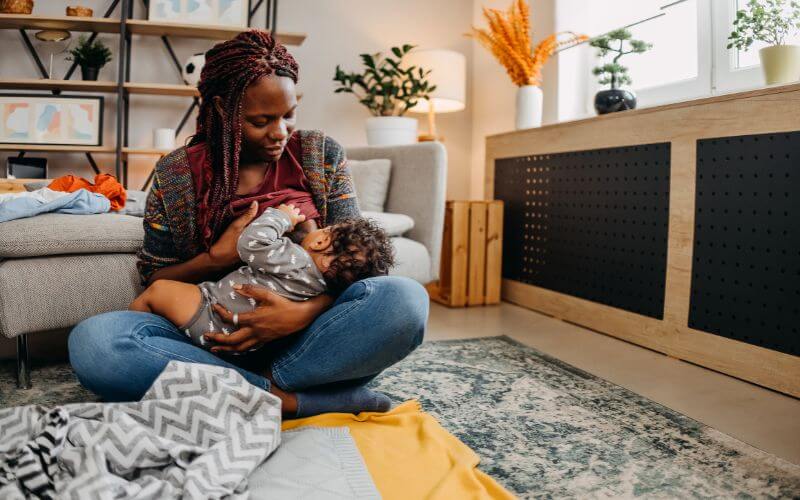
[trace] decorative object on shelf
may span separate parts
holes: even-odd
[[[186,59],[182,69],[182,77],[185,83],[192,86],[197,86],[200,79],[202,69],[205,63],[205,53],[197,53]]]
[[[441,257],[440,279],[426,287],[432,300],[450,307],[457,307],[496,304],[500,302],[503,235],[503,201],[461,201],[447,200],[445,212],[445,223]]]
[[[800,3],[794,0],[750,0],[744,8],[737,11],[733,24],[733,30],[729,37],[728,49],[736,48],[740,51],[747,51],[756,40],[770,45],[759,50],[759,57],[766,84],[785,84],[800,80],[800,46],[785,44],[785,38],[792,33],[800,31]]]
[[[435,89],[429,93],[428,99],[419,100],[409,111],[415,113],[426,113],[428,118],[428,133],[419,135],[419,141],[425,141],[444,140],[437,133],[434,114],[456,112],[465,109],[466,83],[466,59],[463,54],[451,50],[429,49],[412,51],[404,59],[404,67],[416,67],[430,69],[429,82]]]
[[[84,145],[98,146],[102,144],[103,96],[52,96],[40,94],[0,94],[0,143],[51,145]]]
[[[246,27],[248,22],[248,2],[244,0],[194,0],[190,1],[168,0],[151,0],[148,12],[148,20],[155,21],[164,21],[179,24],[212,25],[222,25]]]
[[[18,157],[10,156],[7,158],[6,173],[6,179],[47,179],[48,172],[47,167],[47,158],[25,157],[20,158]]]
[[[169,128],[158,128],[154,129],[153,142],[155,149],[164,150],[171,150],[175,148],[175,139],[176,133],[175,129]]]
[[[66,16],[83,17],[93,17],[93,9],[83,6],[78,5],[76,6],[66,6]]]
[[[48,77],[52,79],[53,69],[53,61],[55,55],[64,53],[68,49],[71,36],[71,32],[64,30],[42,30],[35,33],[35,37],[39,42],[41,49],[49,55],[49,60]]]
[[[67,60],[73,60],[79,64],[81,68],[82,80],[96,81],[98,78],[99,70],[112,59],[111,50],[99,40],[92,41],[83,36],[81,36],[76,47],[70,51],[71,57]]]
[[[0,0],[0,13],[7,14],[24,14],[28,15],[31,14],[34,6],[33,0]]]
[[[619,63],[619,59],[628,54],[642,54],[651,48],[652,44],[639,40],[632,39],[631,33],[626,29],[617,29],[591,40],[590,45],[598,49],[598,57],[604,57],[611,53],[615,54],[611,62],[593,68],[593,75],[602,77],[598,80],[601,85],[610,84],[611,88],[597,92],[595,99],[595,108],[598,114],[603,114],[636,108],[636,96],[632,91],[618,88],[620,85],[631,84],[632,80],[628,74],[628,68]]]
[[[423,99],[427,99],[436,88],[427,80],[430,70],[415,66],[404,67],[403,63],[404,57],[416,47],[408,44],[399,47],[392,47],[391,52],[395,57],[383,57],[381,53],[371,54],[359,54],[366,69],[361,73],[346,73],[337,64],[334,79],[339,85],[334,93],[350,93],[355,95],[358,99],[374,116],[366,121],[368,145],[373,146],[381,146],[413,143],[417,141],[417,120],[402,116]]]
[[[541,126],[542,112],[541,72],[545,63],[557,50],[573,46],[586,40],[587,36],[564,31],[553,34],[544,39],[532,50],[532,43],[530,31],[530,11],[528,3],[524,0],[514,0],[506,12],[495,9],[483,8],[483,15],[489,25],[488,29],[473,28],[467,36],[474,38],[493,54],[509,75],[513,83],[519,87],[516,103],[516,117],[515,122],[517,130]]]

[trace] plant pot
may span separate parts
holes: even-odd
[[[759,50],[760,61],[766,84],[770,85],[791,83],[800,80],[800,46],[794,45],[777,45],[763,48]]]
[[[540,127],[542,122],[543,96],[541,89],[537,86],[533,85],[518,87],[516,98],[516,108],[515,125],[517,130],[531,128]]]
[[[412,144],[417,142],[417,120],[412,118],[393,116],[369,117],[366,122],[367,142],[369,146],[382,146]]]
[[[595,96],[594,106],[598,114],[602,115],[608,113],[635,109],[637,104],[635,94],[631,91],[623,89],[607,89],[598,92]]]
[[[97,67],[81,66],[81,73],[83,81],[94,81],[98,80],[99,72],[101,68]]]

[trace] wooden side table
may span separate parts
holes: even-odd
[[[474,306],[500,303],[502,255],[503,201],[466,201],[452,200],[446,202],[446,207],[440,278],[438,282],[430,284],[427,288],[432,299],[437,302],[452,307]]]

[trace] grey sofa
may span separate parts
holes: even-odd
[[[20,388],[30,385],[27,335],[39,332],[69,328],[86,318],[103,312],[125,309],[141,290],[135,264],[135,253],[141,246],[143,234],[141,218],[115,214],[88,215],[47,214],[31,218],[0,223],[0,335],[17,341],[17,378]],[[408,276],[424,284],[437,279],[443,228],[447,154],[440,143],[421,143],[407,146],[348,149],[348,156],[355,159],[389,158],[393,164],[385,211],[409,215],[416,224],[408,233],[393,237],[398,263],[392,274]]]

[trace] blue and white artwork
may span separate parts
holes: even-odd
[[[247,26],[247,2],[243,0],[151,0],[148,19],[187,24]]]

